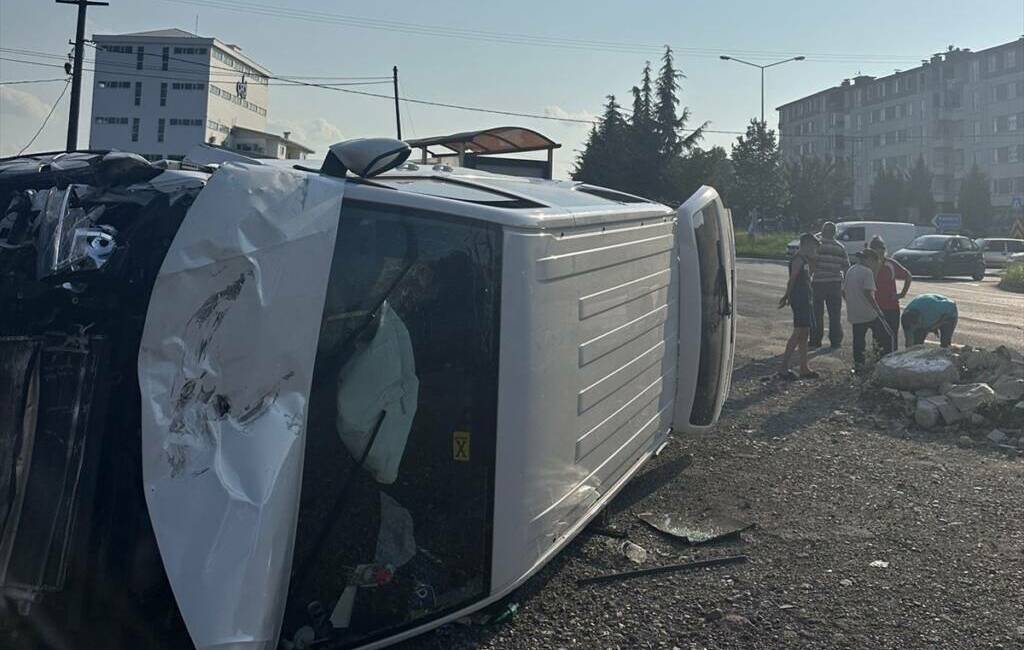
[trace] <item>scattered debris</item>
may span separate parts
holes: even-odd
[[[647,551],[642,547],[630,541],[626,541],[621,544],[621,550],[624,556],[631,561],[637,564],[641,564],[645,562],[647,558]]]
[[[610,582],[644,576],[727,565],[745,563],[749,561],[749,556],[744,555],[729,556],[678,564],[667,565],[630,571],[594,576],[580,579],[576,584],[580,587],[595,584]]]
[[[846,578],[839,580],[839,584],[842,586],[847,587],[853,586],[853,584],[854,584],[852,580],[847,578]]]
[[[890,563],[888,561],[878,560],[870,562],[869,566],[875,568],[888,568]]]
[[[998,399],[995,392],[988,384],[980,383],[954,385],[944,393],[946,398],[962,413],[972,412],[982,405]]]
[[[724,515],[715,515],[705,520],[697,522],[680,515],[649,513],[639,513],[637,517],[657,530],[680,540],[689,545],[698,545],[729,541],[740,541],[740,533],[754,528],[756,524],[746,523]]]

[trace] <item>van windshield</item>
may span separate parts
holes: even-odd
[[[918,237],[906,247],[910,250],[938,251],[944,249],[949,238],[935,235]]]

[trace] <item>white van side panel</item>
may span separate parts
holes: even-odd
[[[593,227],[548,232],[504,230],[502,303],[492,593],[498,592],[533,570],[546,554],[563,540],[612,487],[665,440],[671,423],[676,376],[678,310],[676,306],[675,221],[671,214]]]

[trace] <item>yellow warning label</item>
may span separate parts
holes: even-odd
[[[453,454],[454,461],[467,462],[470,460],[470,433],[465,431],[455,431],[453,434],[452,446]]]

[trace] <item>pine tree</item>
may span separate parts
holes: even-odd
[[[656,84],[656,100],[654,108],[654,116],[655,130],[659,137],[661,153],[667,157],[678,156],[682,150],[679,132],[683,125],[683,119],[677,115],[677,108],[679,101],[676,93],[679,88],[679,80],[684,75],[674,68],[672,49],[667,45],[662,60],[662,66]]]
[[[651,76],[652,70],[650,61],[646,61],[642,74],[640,90],[640,104],[644,118],[648,120],[653,119],[652,77]]]
[[[628,179],[621,173],[623,162],[630,159],[630,140],[627,123],[622,115],[621,108],[614,95],[609,95],[599,124],[592,128],[583,152],[577,158],[576,167],[572,174],[573,179],[620,190],[629,191],[626,186]]]

